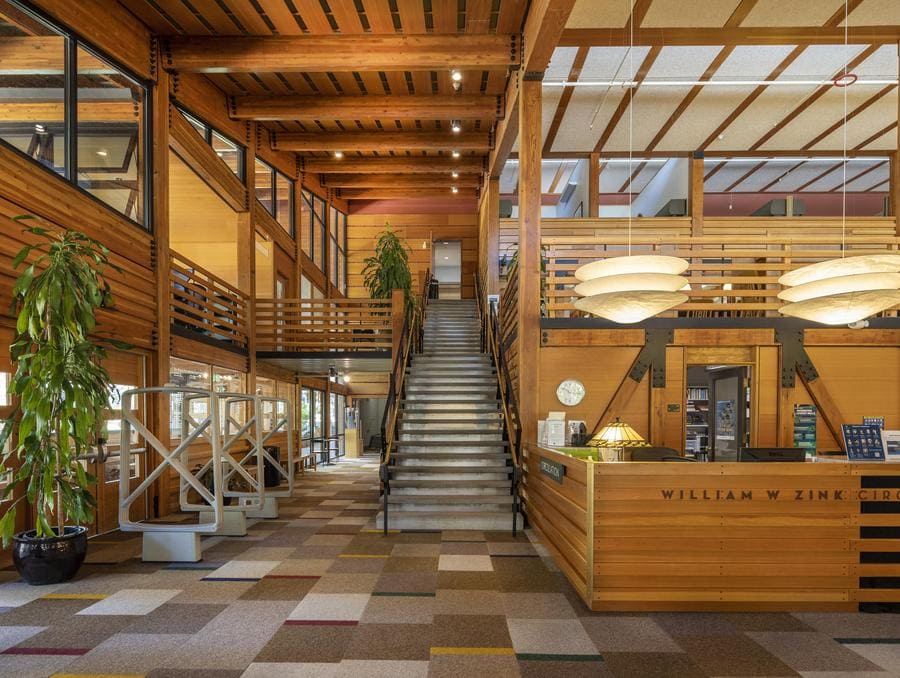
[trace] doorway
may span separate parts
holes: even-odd
[[[747,365],[689,365],[687,369],[685,409],[685,452],[699,459],[713,461],[737,461],[739,448],[750,446],[751,382],[751,367]]]
[[[432,265],[433,277],[438,283],[438,299],[461,299],[462,274],[461,265],[461,240],[442,240],[433,242],[433,260]]]

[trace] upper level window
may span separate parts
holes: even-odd
[[[257,157],[254,164],[255,170],[255,186],[256,198],[260,203],[293,238],[294,232],[293,203],[294,182],[285,175]]]
[[[244,147],[233,141],[217,130],[208,125],[196,117],[179,108],[181,114],[196,130],[205,141],[212,147],[216,154],[232,171],[239,179],[244,180]]]
[[[0,0],[0,35],[4,48],[4,73],[0,87],[0,108],[5,112],[0,127],[0,139],[71,182],[128,218],[146,227],[148,223],[149,185],[150,174],[146,154],[146,137],[149,126],[147,86],[69,33],[50,24],[12,0]]]

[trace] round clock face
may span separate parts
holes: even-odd
[[[573,379],[566,379],[558,385],[556,392],[558,400],[564,405],[570,407],[578,405],[584,397],[585,393],[585,387],[580,381]]]

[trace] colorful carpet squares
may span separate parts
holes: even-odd
[[[300,479],[294,500],[281,500],[279,519],[253,522],[245,538],[204,537],[202,563],[141,563],[139,535],[114,533],[92,540],[88,560],[75,582],[37,589],[21,583],[10,569],[0,575],[0,676],[27,677],[113,676],[159,678],[280,678],[535,677],[706,678],[723,677],[887,678],[900,676],[900,615],[820,614],[598,614],[589,612],[541,547],[525,535],[458,531],[381,533],[373,527],[378,504],[377,467],[373,460],[345,460]]]

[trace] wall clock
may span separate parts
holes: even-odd
[[[573,407],[579,404],[583,399],[585,395],[585,388],[581,381],[574,379],[566,379],[560,383],[556,390],[556,394],[559,402],[568,407]]]

